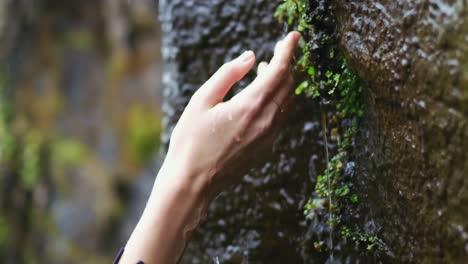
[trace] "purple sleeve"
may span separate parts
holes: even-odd
[[[113,262],[113,264],[118,264],[124,252],[125,248],[123,246],[118,252]],[[144,264],[144,262],[143,261],[139,261],[135,264]]]

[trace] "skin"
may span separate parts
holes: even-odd
[[[192,233],[206,215],[208,204],[225,188],[239,181],[245,169],[251,167],[258,157],[265,157],[264,153],[271,153],[271,146],[279,127],[283,122],[287,114],[287,108],[291,101],[293,80],[290,70],[290,62],[300,36],[298,32],[291,32],[276,45],[274,55],[269,63],[263,62],[258,65],[258,77],[243,90],[228,101],[222,101],[233,85],[244,77],[255,64],[255,53],[248,51],[232,61],[226,63],[194,94],[177,124],[172,134],[167,156],[157,176],[150,196],[145,209],[127,244],[120,263],[134,264],[141,260],[147,263],[175,263],[179,260]]]

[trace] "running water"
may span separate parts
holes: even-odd
[[[328,199],[329,207],[328,205],[329,217],[329,228],[330,226],[329,238],[331,257],[333,257],[333,226],[332,221],[333,217],[332,208],[331,185],[331,181],[328,167],[329,157],[328,149],[327,130],[327,117],[326,112],[322,112],[322,131],[325,149],[326,170],[328,190]]]

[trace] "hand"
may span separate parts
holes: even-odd
[[[270,148],[275,132],[285,116],[285,111],[293,93],[292,88],[293,81],[291,76],[289,64],[300,36],[298,32],[292,32],[276,46],[274,56],[269,64],[263,62],[259,65],[257,78],[241,92],[228,101],[223,102],[224,97],[233,85],[245,76],[255,63],[255,54],[249,50],[236,59],[223,65],[193,96],[172,133],[168,154],[159,172],[146,207],[128,242],[120,263],[135,263],[139,260],[149,263],[177,263],[191,234],[203,218],[211,199],[228,184],[239,180],[242,173],[238,168],[249,168],[255,158],[266,156],[257,154],[264,148]]]
[[[273,59],[268,63],[263,62],[259,65],[257,78],[242,91],[228,101],[222,102],[226,95],[232,86],[246,75],[255,63],[255,54],[251,51],[245,52],[238,58],[223,65],[193,96],[181,117],[172,134],[168,154],[166,160],[174,161],[173,166],[181,166],[194,172],[187,175],[198,175],[197,178],[184,179],[196,188],[208,189],[215,195],[229,183],[237,182],[242,175],[238,168],[250,168],[256,157],[266,157],[258,153],[267,148],[271,151],[271,145],[278,127],[282,122],[285,116],[285,111],[293,93],[292,89],[293,81],[290,69],[290,62],[300,36],[298,32],[292,32],[276,45]]]

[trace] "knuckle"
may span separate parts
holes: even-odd
[[[278,75],[282,76],[288,73],[289,69],[289,65],[285,63],[278,63],[275,68],[276,68],[276,71]]]
[[[264,93],[259,93],[255,98],[255,104],[259,106],[260,107],[265,104],[265,103],[267,100],[267,95]]]
[[[294,78],[293,80],[292,74],[288,73],[287,79],[286,82],[287,87],[292,87],[294,83]]]
[[[251,101],[244,103],[244,104],[242,108],[243,114],[248,123],[249,122],[255,119],[261,109],[261,106],[255,101]]]
[[[271,117],[267,117],[259,123],[258,130],[258,134],[259,136],[263,136],[269,133],[269,132],[273,126],[273,118]]]
[[[196,99],[200,97],[201,97],[201,90],[205,89],[204,88],[203,86],[193,92],[192,96],[191,97],[192,100]]]
[[[248,103],[249,111],[253,112],[257,113],[256,112],[260,111],[263,103],[263,96],[259,96],[261,95],[257,96],[256,96]]]
[[[258,111],[257,109],[259,109],[254,105],[256,104],[247,104],[245,107],[245,112],[244,110],[245,118],[249,121],[250,121],[254,119]]]
[[[257,113],[261,111],[263,107],[265,99],[265,95],[261,94],[257,96],[256,97],[253,101],[252,104],[253,109],[251,109]]]
[[[221,73],[228,75],[232,74],[236,72],[236,68],[233,62],[225,62],[220,68]]]
[[[266,124],[263,124],[259,126],[258,133],[259,136],[262,136],[266,134],[268,130],[268,128]]]
[[[204,89],[202,86],[201,88],[197,90],[193,93],[191,98],[189,102],[190,105],[197,104],[203,102],[205,95],[203,91]]]
[[[273,127],[274,125],[275,118],[275,114],[270,114],[266,119],[266,125],[269,129]]]

